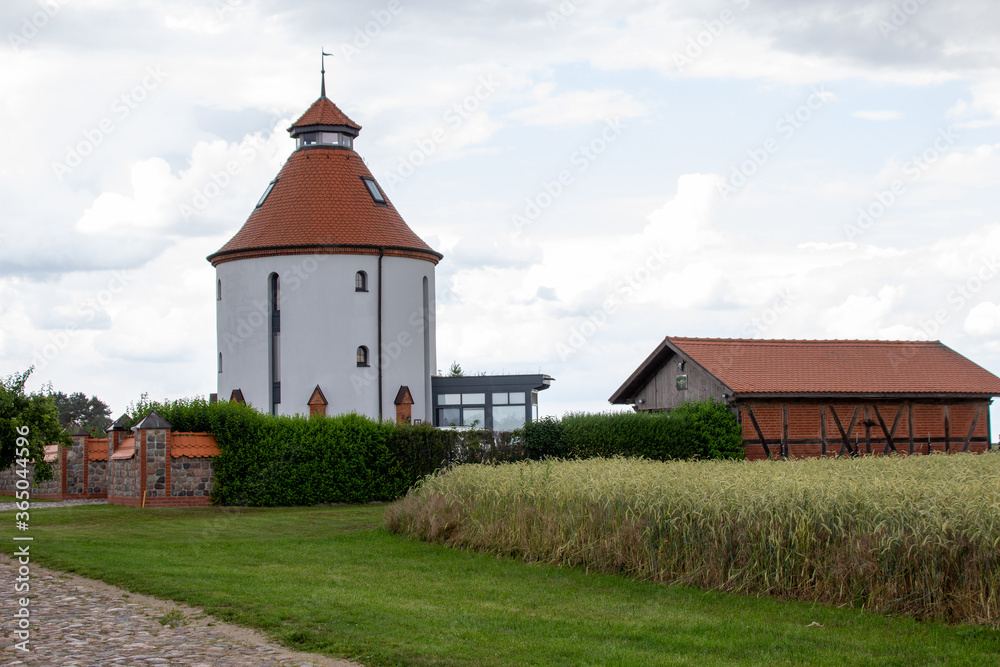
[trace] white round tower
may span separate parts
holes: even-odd
[[[238,233],[208,259],[216,269],[219,399],[237,398],[271,414],[340,414],[354,412],[376,419],[432,420],[431,377],[436,367],[434,316],[435,266],[443,256],[429,247],[407,226],[352,146],[361,129],[325,96],[325,92],[288,130],[298,145]]]

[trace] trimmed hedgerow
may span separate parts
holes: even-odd
[[[542,458],[640,457],[654,459],[743,458],[740,430],[729,410],[717,403],[687,403],[668,414],[569,414],[561,421],[548,418],[527,424],[523,430],[508,432],[438,429],[428,425],[405,426],[375,421],[355,414],[318,418],[265,415],[246,405],[227,402],[210,403],[201,398],[159,403],[142,399],[129,415],[135,423],[153,410],[169,422],[175,432],[213,432],[222,452],[215,460],[214,502],[225,505],[280,506],[387,501],[400,497],[420,479],[440,469],[458,463],[500,463]]]
[[[360,503],[398,499],[421,478],[453,463],[487,463],[523,460],[524,454],[519,432],[498,433],[482,430],[460,431],[437,429],[428,425],[400,426],[390,422],[379,422],[354,414],[335,417],[313,418],[265,415],[246,405],[226,402],[211,404],[200,398],[161,403],[143,400],[129,414],[133,424],[154,410],[169,422],[175,432],[213,432],[222,452],[215,460],[214,502],[226,505],[266,506],[311,505],[325,503]]]
[[[531,459],[546,458],[640,457],[656,460],[689,459],[738,459],[744,456],[741,429],[733,414],[724,404],[710,400],[701,402],[685,402],[670,412],[644,413],[567,414],[561,421],[548,418],[529,423],[524,428],[524,448]]]

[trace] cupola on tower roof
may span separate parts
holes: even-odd
[[[238,233],[219,250],[207,258],[215,266],[232,260],[277,255],[310,254],[376,254],[417,258],[437,264],[443,256],[431,248],[408,227],[354,149],[354,141],[362,129],[325,96],[325,80],[321,97],[287,130],[296,141],[296,148],[277,176],[268,186],[254,210]]]

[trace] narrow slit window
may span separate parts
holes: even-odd
[[[373,179],[365,177],[361,177],[376,204],[381,205],[387,205],[387,202],[378,185]]]
[[[258,202],[255,208],[259,208],[263,205],[277,182],[278,179],[273,179],[268,185],[265,191]]]
[[[220,278],[217,282],[217,300],[220,301],[222,300],[222,285],[221,280]]]

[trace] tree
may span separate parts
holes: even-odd
[[[35,481],[46,481],[53,477],[51,466],[44,461],[44,446],[52,444],[71,445],[69,433],[59,424],[59,412],[52,398],[42,393],[25,394],[24,387],[34,367],[30,367],[25,372],[12,374],[0,381],[0,470],[5,470],[23,457],[35,462]]]
[[[89,432],[92,436],[103,437],[107,429],[114,421],[110,418],[111,411],[109,406],[95,396],[89,397],[80,391],[68,395],[62,392],[52,392],[50,384],[47,393],[54,401],[59,413],[59,421],[63,428],[70,429],[75,425],[83,428]]]
[[[450,368],[449,373],[449,377],[464,377],[464,372],[460,366],[457,361],[453,361]]]

